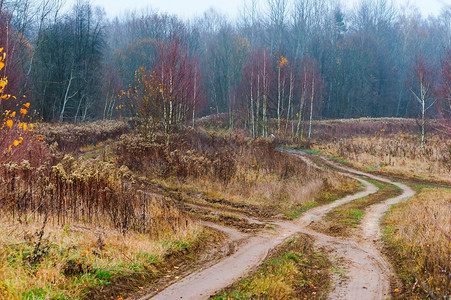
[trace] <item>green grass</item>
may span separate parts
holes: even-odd
[[[302,149],[302,151],[310,154],[319,155],[320,153],[320,152],[316,150],[306,149]]]
[[[329,155],[328,158],[331,159],[332,159],[340,163],[344,164],[348,163],[347,161],[339,157]]]
[[[324,254],[318,253],[313,250],[313,240],[305,235],[299,235],[286,242],[272,253],[265,261],[256,272],[247,278],[243,279],[225,290],[219,292],[213,299],[219,300],[232,299],[313,299],[324,297],[328,292],[330,280],[330,271],[331,264]]]
[[[42,241],[39,259],[35,263],[33,255],[37,240],[36,234],[30,235],[27,227],[20,228],[26,233],[7,236],[4,231],[0,236],[0,268],[0,299],[81,299],[90,298],[90,293],[96,290],[106,290],[122,283],[118,280],[124,278],[146,278],[146,282],[150,279],[165,275],[165,267],[171,264],[171,256],[178,257],[184,256],[188,259],[190,254],[195,253],[204,240],[209,243],[210,235],[213,240],[213,234],[208,231],[198,233],[193,232],[191,236],[185,238],[177,236],[167,235],[165,240],[156,241],[144,235],[130,233],[126,236],[116,232],[104,236],[102,250],[98,245],[94,236],[89,231],[75,231],[69,224],[61,228],[53,224],[46,233]],[[128,241],[134,246],[125,246]]]
[[[294,209],[284,213],[284,215],[290,218],[295,218],[299,217],[302,213],[307,211],[311,209],[312,208],[316,207],[319,205],[318,202],[314,201],[309,201],[302,204],[302,205]]]
[[[379,189],[377,193],[356,200],[338,207],[329,212],[324,218],[325,224],[315,223],[313,226],[317,229],[326,233],[341,236],[347,236],[349,233],[349,229],[357,227],[360,223],[365,213],[365,209],[370,206],[390,198],[396,197],[402,193],[402,190],[398,187],[394,185],[385,183],[371,179],[365,179],[378,187]]]

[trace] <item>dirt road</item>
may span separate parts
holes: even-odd
[[[379,241],[380,233],[379,221],[385,211],[393,204],[411,197],[414,193],[411,189],[402,184],[394,183],[388,180],[338,165],[330,161],[326,162],[354,175],[347,175],[360,181],[365,187],[364,191],[344,198],[327,205],[315,208],[305,213],[299,218],[294,221],[279,221],[274,223],[272,230],[266,230],[254,236],[234,236],[235,239],[244,239],[234,254],[205,269],[195,272],[165,289],[156,295],[150,294],[139,299],[207,299],[218,291],[235,282],[246,275],[263,261],[269,251],[294,234],[299,233],[309,234],[315,238],[315,245],[328,253],[335,262],[345,262],[341,267],[346,274],[346,280],[336,277],[334,288],[330,295],[330,299],[384,299],[390,297],[390,279],[394,276],[390,265],[380,253],[377,243]],[[347,239],[328,236],[308,228],[310,223],[321,220],[323,216],[336,207],[377,192],[377,188],[372,183],[356,177],[355,175],[365,176],[396,185],[404,191],[402,195],[373,206],[369,208],[359,229],[359,234],[351,239]],[[309,166],[319,168],[301,152],[291,153],[295,155],[300,155],[304,161],[309,161]]]

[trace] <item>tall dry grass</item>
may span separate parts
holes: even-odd
[[[275,141],[270,139],[248,139],[241,135],[232,133],[222,133],[187,129],[175,134],[170,137],[171,143],[167,147],[162,136],[156,136],[155,140],[149,141],[138,135],[128,135],[122,137],[116,152],[119,162],[134,170],[174,188],[181,188],[194,192],[202,192],[207,198],[226,199],[235,202],[257,205],[269,210],[273,208],[275,213],[316,200],[315,196],[326,189],[339,189],[344,186],[348,189],[352,189],[353,185],[342,177],[315,169],[308,166],[300,159],[278,150]]]
[[[32,167],[28,161],[24,160],[19,164],[12,162],[0,165],[0,193],[1,209],[3,213],[9,215],[11,219],[23,222],[48,218],[60,225],[73,222],[89,224],[91,226],[101,225],[126,231],[132,230],[148,234],[156,238],[162,233],[170,231],[184,231],[190,221],[188,217],[171,202],[161,198],[156,198],[152,195],[136,188],[133,184],[133,175],[128,168],[115,166],[111,163],[98,160],[86,161],[66,155],[57,165],[44,164],[38,167]]]
[[[196,243],[204,234],[200,227],[192,226],[189,235],[180,232],[175,234],[169,232],[159,239],[150,239],[147,233],[129,232],[125,235],[119,230],[89,226],[85,224],[72,223],[62,227],[49,221],[45,227],[45,234],[41,237],[42,224],[34,222],[22,223],[13,222],[8,218],[0,217],[0,299],[88,299],[87,295],[93,289],[99,289],[113,281],[119,276],[132,276],[150,279],[161,276],[161,265],[165,264],[168,256],[182,252]]]
[[[385,239],[388,243],[392,252],[397,260],[397,267],[402,277],[408,283],[408,290],[404,291],[406,297],[422,299],[421,293],[425,293],[432,297],[447,299],[451,294],[451,242],[450,238],[451,226],[451,189],[424,188],[420,193],[407,202],[401,203],[390,210],[384,219]]]
[[[419,137],[409,134],[402,133],[392,134],[382,134],[375,136],[357,137],[320,143],[314,145],[314,149],[321,151],[326,154],[339,157],[348,161],[358,167],[399,176],[409,176],[415,178],[451,182],[451,139],[444,136],[433,136],[427,138],[422,153],[420,150],[419,141]]]
[[[82,147],[89,145],[94,145],[102,141],[110,139],[118,139],[121,135],[130,131],[130,127],[126,122],[114,120],[108,120],[104,121],[98,121],[87,123],[78,124],[62,123],[41,123],[38,127],[37,133],[43,136],[45,141],[50,145],[57,142],[60,151],[68,152],[75,151]]]
[[[190,217],[171,200],[148,192],[136,184],[134,174],[126,167],[98,159],[87,161],[61,153],[56,143],[49,147],[33,133],[29,133],[21,144],[12,151],[0,153],[0,299],[75,299],[84,297],[90,289],[102,287],[119,276],[134,275],[152,276],[156,265],[165,263],[166,256],[189,247],[198,242],[204,232]],[[89,137],[79,141],[68,126],[66,134],[69,138],[63,149],[75,149],[90,141]],[[93,135],[103,139],[112,136],[108,129],[105,134],[100,132]],[[65,134],[62,130],[57,137],[63,140]],[[94,132],[91,127],[79,132]]]

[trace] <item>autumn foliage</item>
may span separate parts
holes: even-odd
[[[140,67],[135,73],[134,84],[129,86],[129,90],[121,92],[120,97],[125,98],[128,106],[138,119],[140,123],[141,132],[148,138],[153,138],[157,130],[163,130],[167,139],[173,130],[183,124],[185,124],[189,117],[189,111],[195,117],[195,109],[199,99],[199,92],[200,82],[197,62],[193,58],[189,57],[187,47],[177,37],[173,37],[169,42],[158,42],[158,56],[157,63],[153,69],[148,67]]]
[[[5,90],[8,84],[8,79],[5,75],[0,78],[0,107],[13,107],[10,109],[5,109],[0,112],[0,132],[2,133],[0,137],[0,162],[13,159],[16,157],[21,155],[25,147],[25,144],[31,143],[31,134],[34,129],[34,124],[28,121],[31,120],[27,117],[30,104],[29,102],[21,104],[18,99],[14,96],[6,93]],[[3,50],[3,48],[0,48],[0,72],[5,68],[6,54]]]

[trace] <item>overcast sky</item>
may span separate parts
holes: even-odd
[[[214,8],[232,18],[238,15],[239,9],[243,7],[244,0],[157,0],[131,0],[127,1],[121,0],[90,0],[93,4],[104,8],[109,18],[110,17],[120,16],[124,12],[128,10],[147,8],[178,15],[184,18],[189,18],[197,15],[201,15],[204,11],[210,8]],[[410,3],[418,7],[421,13],[425,16],[432,14],[437,15],[444,6],[451,6],[451,0],[410,0]],[[343,0],[341,1],[349,7],[359,0]],[[408,0],[394,0],[397,5],[405,4]],[[259,0],[263,5],[267,0]],[[75,3],[75,0],[68,0],[69,3]]]

